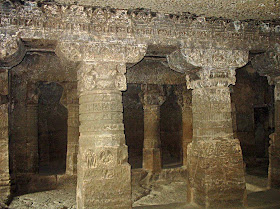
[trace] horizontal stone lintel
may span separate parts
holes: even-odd
[[[0,29],[20,32],[22,38],[48,39],[63,40],[88,41],[97,40],[104,37],[108,39],[113,38],[130,40],[133,37],[142,42],[149,43],[170,43],[177,44],[179,40],[197,40],[194,45],[201,46],[208,40],[213,40],[212,44],[226,40],[232,40],[232,42],[225,41],[225,44],[232,48],[239,48],[256,49],[262,47],[268,47],[272,42],[277,43],[280,38],[280,25],[276,23],[265,21],[261,24],[256,21],[236,21],[217,19],[209,19],[202,17],[197,17],[190,15],[174,15],[148,12],[144,11],[130,12],[126,10],[112,10],[104,8],[98,8],[96,9],[74,5],[65,7],[60,5],[42,4],[41,7],[33,6],[31,8],[27,6],[22,6],[0,11]]]

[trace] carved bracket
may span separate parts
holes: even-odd
[[[208,49],[190,48],[186,48],[182,47],[181,52],[188,63],[198,67],[203,67],[220,69],[231,68],[236,68],[241,67],[247,64],[248,60],[248,51],[242,50],[217,49],[215,48]]]
[[[225,70],[217,69],[210,69],[204,68],[197,73],[197,77],[193,77],[189,75],[186,75],[186,81],[188,90],[189,89],[193,89],[211,87],[215,86],[218,87],[226,87],[230,85],[234,85],[236,81],[235,73],[235,69],[234,68]]]
[[[19,38],[17,33],[11,33],[13,32],[7,33],[9,32],[3,32],[3,34],[0,30],[0,66],[9,68],[14,66],[21,62],[25,55],[26,51],[26,50],[23,44]]]
[[[280,75],[280,45],[275,45],[275,47],[265,52],[266,53],[256,55],[252,58],[251,63],[253,67],[259,74],[264,76],[268,76],[269,78],[270,83],[272,84],[277,80]]]
[[[141,87],[142,92],[139,94],[142,104],[143,102],[144,109],[146,105],[147,106],[152,105],[156,105],[160,106],[165,102],[166,98],[165,93],[163,87],[163,86],[158,85],[146,84],[142,84]]]
[[[113,62],[128,63],[132,63],[139,62],[144,56],[146,52],[147,45],[143,44],[127,43],[117,43],[95,42],[61,42],[58,43],[55,51],[58,56],[65,58],[72,61],[99,62]]]

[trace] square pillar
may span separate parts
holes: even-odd
[[[275,110],[274,115],[275,113],[274,119],[275,127],[275,131],[274,133],[270,135],[269,158],[268,179],[268,186],[271,188],[280,188],[280,90],[280,81],[279,79],[275,79],[274,100],[275,98],[274,108]]]
[[[187,159],[188,153],[187,155],[187,150],[188,144],[192,142],[193,135],[193,131],[192,116],[193,118],[192,111],[192,91],[187,89],[186,86],[182,87],[180,85],[180,87],[176,89],[175,94],[176,92],[177,102],[181,108],[182,114],[182,142],[183,166],[187,166]]]
[[[66,174],[69,175],[76,175],[77,173],[77,159],[79,143],[79,103],[77,89],[77,82],[69,82],[61,84],[64,86],[63,101],[61,101],[68,111],[67,124],[67,147],[66,168]]]
[[[162,168],[162,156],[161,152],[160,131],[160,107],[165,100],[164,92],[162,86],[154,85],[150,85],[144,84],[141,86],[142,92],[142,100],[144,111],[144,135],[143,158],[143,168],[154,173],[160,172]]]
[[[26,118],[26,124],[27,122],[26,129],[26,145],[27,153],[26,151],[27,157],[26,155],[27,161],[27,166],[26,168],[28,173],[38,173],[39,169],[39,160],[38,139],[38,92],[37,87],[35,83],[29,83],[27,86],[27,91]]]
[[[232,110],[229,85],[235,84],[235,68],[240,67],[246,64],[248,59],[248,52],[240,50],[222,49],[217,49],[213,48],[207,49],[201,49],[185,48],[181,51],[188,62],[201,68],[195,75],[187,74],[187,87],[192,90],[193,137],[193,141],[188,145],[187,152],[187,164],[189,188],[188,195],[189,201],[205,208],[232,208],[246,206],[246,191],[245,176],[243,166],[243,160],[241,148],[239,140],[234,138],[232,120]]]
[[[8,71],[6,70],[2,70],[4,71],[0,71],[0,203],[4,203],[3,204],[7,203],[10,197],[11,193],[11,189],[9,169],[9,131],[8,110],[9,106],[8,99]]]
[[[132,207],[131,196],[131,168],[128,162],[128,152],[125,143],[123,116],[122,91],[126,91],[126,63],[131,63],[140,61],[143,57],[146,51],[146,45],[134,44],[130,40],[129,44],[126,42],[122,43],[118,42],[62,42],[57,45],[56,52],[60,57],[80,62],[77,76],[78,82],[79,112],[79,120],[80,124],[79,129],[79,145],[77,169],[77,188],[76,197],[78,209],[92,208],[99,209],[109,208],[128,209]]]

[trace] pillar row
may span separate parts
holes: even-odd
[[[141,86],[143,97],[142,95],[142,100],[144,111],[144,135],[143,158],[143,168],[149,171],[154,172],[160,172],[162,168],[162,156],[161,152],[160,129],[160,107],[165,100],[164,92],[162,86],[154,85],[145,85],[145,84]]]
[[[280,79],[275,79],[274,100],[274,108],[275,110],[274,115],[275,113],[274,119],[275,127],[275,131],[274,133],[270,135],[269,158],[268,179],[268,186],[271,188],[280,188]]]
[[[128,153],[125,141],[123,117],[122,91],[126,91],[126,79],[125,75],[127,62],[137,62],[142,59],[146,51],[146,45],[130,43],[85,42],[78,42],[72,43],[66,42],[62,42],[57,45],[56,52],[58,56],[75,61],[80,61],[77,77],[78,81],[79,111],[79,120],[80,124],[79,129],[79,145],[77,171],[77,189],[76,196],[78,209],[85,208],[97,208],[95,209],[112,208],[126,209],[132,207],[131,196],[131,168],[128,162]]]
[[[196,75],[187,75],[187,87],[192,90],[193,137],[193,141],[188,145],[187,152],[187,164],[189,176],[189,192],[188,197],[190,201],[206,208],[218,208],[239,207],[246,204],[246,193],[242,154],[239,140],[233,137],[232,114],[232,110],[229,85],[235,84],[235,68],[243,66],[247,61],[248,53],[237,50],[226,50],[184,49],[182,52],[189,62],[202,68]]]

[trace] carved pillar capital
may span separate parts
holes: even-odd
[[[21,41],[18,37],[18,34],[15,32],[11,32],[1,33],[0,31],[0,49],[1,47],[0,54],[0,66],[9,68],[14,66],[18,64],[23,58],[25,56],[26,50],[23,43]]]
[[[260,75],[267,76],[269,84],[273,85],[273,84],[278,82],[280,79],[279,80],[280,74],[280,46],[278,45],[277,45],[272,48],[261,54],[258,54],[254,56],[251,60],[251,63],[253,67]]]
[[[27,93],[26,98],[27,104],[38,104],[39,95],[39,91],[38,86],[36,83],[32,82],[31,82],[27,84]]]
[[[202,67],[206,69],[229,69],[241,67],[247,64],[248,60],[248,51],[242,50],[223,49],[211,48],[204,49],[200,48],[187,48],[181,47],[181,52],[187,62],[195,66]]]
[[[203,68],[195,75],[186,75],[186,81],[188,90],[189,89],[197,89],[211,87],[227,87],[230,85],[234,85],[236,81],[235,73],[235,69],[229,69],[225,70],[221,69],[211,69]]]
[[[139,62],[144,56],[146,52],[147,45],[143,44],[131,43],[117,43],[111,42],[113,43],[103,42],[58,42],[55,52],[60,57],[62,57],[72,61],[97,62],[109,62],[128,63],[132,63]]]
[[[193,89],[199,88],[214,87],[226,87],[232,84],[235,84],[236,79],[235,76],[235,69],[244,66],[248,61],[248,51],[242,50],[219,49],[213,48],[201,49],[203,48],[186,48],[182,47],[181,52],[188,63],[190,63],[195,66],[203,68],[194,75],[189,73],[186,77],[187,83],[188,88]]]
[[[186,108],[188,108],[192,106],[192,94],[191,90],[187,89],[187,87],[185,86],[178,86],[175,90],[174,92],[177,98],[177,102],[178,104],[181,108],[183,110]]]
[[[165,102],[166,98],[163,86],[150,84],[142,84],[141,87],[142,92],[139,94],[141,101],[143,104],[144,109],[149,107],[152,106],[160,106]]]
[[[65,82],[61,83],[60,83],[63,87],[63,93],[60,102],[62,104],[66,107],[70,104],[78,104],[78,99],[77,86],[77,82]]]

